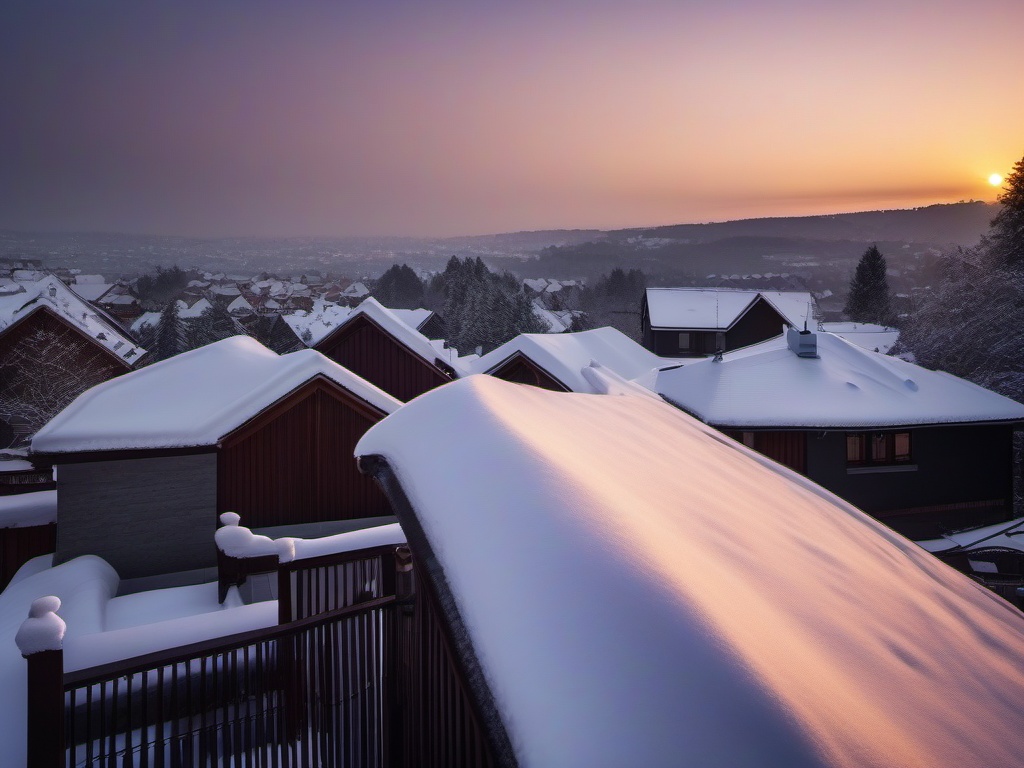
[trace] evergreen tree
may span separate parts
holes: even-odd
[[[1005,179],[1004,190],[997,200],[1003,205],[993,220],[987,238],[989,253],[996,265],[1017,270],[1024,269],[1024,157],[1015,164],[1013,171]]]
[[[423,305],[424,293],[424,287],[423,283],[412,268],[404,264],[400,265],[396,264],[387,270],[376,283],[372,292],[375,298],[382,304],[390,308],[414,309]]]
[[[885,324],[891,321],[890,295],[886,273],[886,261],[876,246],[872,245],[861,257],[850,285],[849,295],[844,311],[851,320],[858,322],[872,322]]]
[[[216,300],[212,305],[202,312],[200,316],[187,324],[186,329],[186,344],[188,349],[194,349],[242,333],[235,320],[228,311],[226,305]]]
[[[155,361],[163,360],[174,356],[187,349],[187,341],[185,327],[178,310],[177,301],[172,299],[165,305],[157,324],[155,340],[155,348],[151,350],[154,356]]]

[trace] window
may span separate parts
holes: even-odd
[[[687,332],[680,332],[678,335],[678,346],[680,351],[689,351],[691,347],[691,335]]]
[[[874,433],[847,433],[846,440],[847,466],[854,467],[888,466],[910,464],[912,459],[911,450],[911,434],[907,432],[876,432]]]

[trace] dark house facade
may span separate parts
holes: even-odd
[[[963,380],[865,350],[830,334],[789,331],[787,339],[775,339],[721,360],[702,360],[658,375],[658,392],[667,400],[751,448],[805,476],[912,539],[933,539],[948,531],[1013,519],[1013,434],[1024,422],[1024,406]]]
[[[58,508],[57,563],[85,554],[100,554],[125,578],[213,566],[215,560],[213,537],[220,512],[236,511],[248,527],[296,526],[390,515],[389,505],[373,482],[359,473],[352,455],[360,435],[399,404],[311,350],[279,357],[285,370],[277,373],[263,360],[246,370],[246,354],[257,342],[237,336],[144,369],[151,379],[134,388],[141,392],[157,373],[182,374],[175,361],[198,368],[202,361],[185,358],[226,344],[243,348],[230,350],[224,369],[252,378],[258,388],[260,378],[280,378],[276,385],[239,399],[238,412],[211,426],[196,424],[196,430],[160,447],[149,447],[145,434],[109,441],[109,450],[79,450],[63,436],[75,433],[106,404],[98,396],[76,404],[35,438],[34,451],[57,466]],[[134,393],[105,391],[106,401]],[[231,406],[231,392],[222,398]]]
[[[801,327],[809,317],[812,298],[808,293],[786,292],[761,292],[727,289],[667,289],[653,288],[646,291],[641,304],[642,345],[653,353],[665,357],[705,356],[748,346],[779,335],[785,325]]]
[[[404,402],[457,378],[456,368],[442,360],[426,337],[408,326],[371,297],[365,300],[349,318],[315,345],[314,349],[396,398]]]
[[[32,434],[87,389],[131,370],[132,364],[107,348],[44,304],[24,315],[0,332],[0,449],[26,445]]]

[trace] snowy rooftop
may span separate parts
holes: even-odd
[[[1024,405],[947,373],[928,370],[903,360],[869,351],[832,334],[816,332],[818,358],[799,358],[789,347],[783,336],[724,355],[722,362],[704,358],[681,368],[663,371],[658,375],[655,386],[657,393],[708,423],[718,426],[752,427],[862,428],[935,424],[1024,420]]]
[[[595,389],[581,371],[593,361],[613,371],[624,379],[634,379],[662,366],[676,362],[657,356],[614,328],[605,327],[576,333],[544,334],[521,334],[473,362],[471,369],[474,373],[490,372],[517,353],[529,359],[574,392],[594,393]]]
[[[279,356],[250,337],[236,336],[184,353],[88,389],[34,436],[32,446],[35,452],[52,453],[112,450],[210,446],[278,400],[318,375],[328,378],[387,414],[399,407],[401,403],[358,376],[311,349]]]
[[[405,322],[395,311],[385,307],[370,295],[350,312],[347,317],[335,326],[332,330],[336,330],[364,315],[415,354],[433,365],[438,358],[452,365],[459,376],[465,373],[458,361],[453,362],[438,352],[433,343],[417,330]]]
[[[821,324],[822,330],[835,334],[863,348],[884,354],[888,354],[899,338],[899,331],[893,328],[876,324],[851,322],[830,322]]]
[[[760,291],[723,288],[648,288],[646,292],[650,320],[652,328],[707,329],[726,330],[736,323],[756,301],[760,295],[791,325],[802,328],[806,322],[812,327],[813,298],[809,292]]]
[[[729,766],[910,766],[1021,765],[1024,749],[1024,642],[1024,617],[1008,604],[836,497],[653,398],[552,393],[475,375],[427,393],[369,430],[357,447],[358,454],[385,456],[407,495],[448,585],[520,766],[672,765]],[[439,439],[458,420],[458,439]]]
[[[310,337],[306,343],[311,346],[316,345],[329,333],[342,324],[356,311],[348,307],[319,300],[315,300],[312,311],[303,310],[283,315],[285,320],[300,339],[303,333],[308,329]],[[391,313],[409,328],[416,330],[424,324],[433,313],[429,309],[420,308],[416,309],[388,309]]]
[[[11,295],[0,296],[0,332],[42,307],[48,308],[93,339],[106,349],[129,363],[133,364],[145,354],[145,350],[137,346],[116,323],[99,310],[88,303],[55,276],[47,275],[38,281],[22,284],[25,290]]]

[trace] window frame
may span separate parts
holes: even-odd
[[[913,433],[908,430],[891,430],[887,431],[846,432],[846,466],[851,469],[864,468],[914,466]],[[906,450],[897,454],[897,442],[906,441]]]

